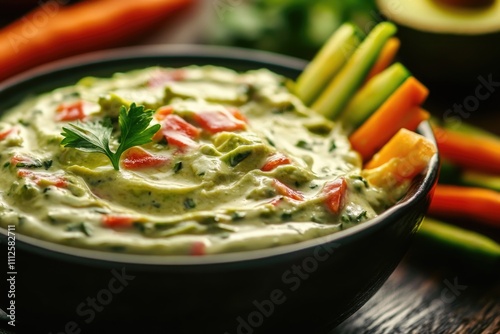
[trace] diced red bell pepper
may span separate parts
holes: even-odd
[[[174,114],[166,115],[162,123],[162,127],[159,131],[166,139],[169,144],[181,148],[189,147],[194,146],[197,144],[194,140],[199,136],[201,130],[189,123],[179,116]],[[156,135],[154,139],[158,139]]]
[[[110,228],[118,228],[131,227],[133,223],[137,219],[134,219],[134,217],[126,215],[106,215],[104,216],[103,217],[103,225]]]
[[[60,176],[47,173],[40,172],[36,172],[24,169],[18,169],[17,176],[30,179],[38,185],[43,187],[52,185],[60,188],[64,188],[67,186],[67,182],[64,178]]]
[[[175,81],[179,81],[184,80],[186,76],[186,72],[184,70],[180,69],[176,69],[174,70],[160,70],[154,73],[151,77],[148,82],[148,86],[151,87],[159,87],[164,85],[169,82]]]
[[[198,241],[196,242],[195,242],[191,245],[190,254],[190,255],[197,256],[201,256],[206,254],[206,244],[202,242]]]
[[[11,128],[4,130],[0,132],[0,140],[4,140],[6,138],[16,129],[15,127],[11,127]]]
[[[347,187],[347,184],[344,178],[339,178],[327,184],[323,187],[323,192],[325,195],[325,204],[329,211],[335,214],[339,213],[342,207]]]
[[[268,158],[266,162],[261,168],[262,171],[270,171],[274,170],[277,166],[291,164],[291,159],[281,153],[275,153]]]
[[[83,120],[86,116],[85,111],[86,101],[80,100],[75,102],[69,103],[61,103],[56,110],[56,121],[68,121]]]
[[[295,200],[300,200],[298,201],[304,200],[304,197],[302,193],[293,189],[292,189],[283,183],[277,180],[273,180],[273,185],[277,192],[281,195]]]
[[[159,121],[164,120],[166,116],[172,114],[174,110],[172,106],[168,105],[164,106],[163,106],[157,109],[155,113],[155,118]]]
[[[228,110],[235,118],[246,123],[248,123],[248,120],[245,115],[244,116],[238,108],[230,107],[229,106]]]
[[[246,129],[246,123],[243,121],[237,118],[230,112],[226,110],[217,110],[213,111],[208,111],[202,112],[195,114],[194,119],[204,130],[212,134],[224,131],[233,131],[242,130]]]
[[[160,167],[164,165],[169,162],[169,158],[165,156],[158,155],[154,155],[139,147],[132,147],[125,152],[124,158],[122,162],[123,166],[127,169],[139,169],[156,167]]]

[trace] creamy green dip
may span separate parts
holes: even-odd
[[[391,205],[404,193],[406,186],[385,190],[370,185],[361,175],[361,161],[359,155],[351,149],[348,140],[339,127],[306,107],[287,88],[287,79],[263,69],[242,73],[211,66],[197,67],[193,66],[180,69],[152,68],[116,74],[111,78],[84,78],[74,85],[28,99],[5,114],[0,121],[0,226],[16,225],[16,232],[57,243],[86,248],[133,253],[162,254],[206,254],[268,248],[327,235],[371,219]],[[152,124],[158,123],[163,126],[152,142],[123,155],[120,170],[115,170],[105,155],[61,146],[62,128],[79,118],[82,122],[110,118],[116,125],[119,108],[134,103],[156,111]],[[152,160],[135,160],[133,151],[149,156]]]

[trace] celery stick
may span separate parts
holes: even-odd
[[[296,82],[295,91],[296,95],[307,105],[311,104],[319,95],[323,90],[331,79],[337,74],[350,57],[361,41],[359,36],[360,34],[357,27],[349,23],[345,23],[335,31],[326,43],[320,50],[298,78]]]
[[[348,129],[353,130],[357,128],[387,100],[393,93],[411,74],[401,63],[396,63],[370,79],[353,97],[342,112],[340,118],[343,125]]]
[[[312,108],[318,112],[331,119],[336,119],[337,117],[347,104],[351,98],[362,84],[373,65],[376,61],[383,47],[389,38],[393,36],[396,32],[396,26],[389,22],[382,22],[377,25],[369,34],[342,68],[339,73],[335,76],[327,87],[313,104]]]

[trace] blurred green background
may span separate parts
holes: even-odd
[[[352,21],[362,27],[380,19],[376,13],[374,0],[253,0],[249,1],[239,0],[216,0],[213,5],[218,17],[205,37],[205,42],[212,44],[233,45],[276,52],[306,59],[310,59],[336,28],[343,22]]]

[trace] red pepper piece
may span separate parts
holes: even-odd
[[[174,110],[172,106],[168,105],[164,106],[163,106],[157,109],[155,113],[155,118],[159,121],[164,120],[166,116],[167,116],[173,113]]]
[[[281,165],[291,164],[291,159],[281,153],[275,153],[268,158],[266,162],[261,168],[262,171],[271,171],[275,169],[277,167]]]
[[[345,194],[347,188],[347,184],[344,178],[340,178],[328,183],[327,183],[323,189],[323,192],[326,196],[325,200],[325,204],[329,211],[335,214],[338,214],[342,207]]]
[[[206,254],[206,247],[205,243],[201,242],[197,241],[199,242],[195,242],[191,245],[190,254],[190,255],[197,256],[201,256]]]
[[[273,185],[276,190],[280,195],[296,200],[304,200],[304,197],[302,193],[293,189],[292,189],[283,183],[277,180],[273,180]]]
[[[123,166],[127,169],[139,169],[156,167],[160,167],[164,165],[169,162],[169,158],[165,156],[158,155],[154,155],[139,147],[132,147],[125,152],[125,156],[122,162]]]
[[[116,228],[131,227],[134,221],[135,221],[134,217],[126,215],[107,215],[103,216],[103,225],[110,228]]]
[[[0,132],[0,140],[4,140],[6,138],[17,128],[14,127],[12,127],[10,128]]]
[[[185,79],[186,75],[185,71],[181,69],[178,69],[174,70],[167,70],[169,71],[162,70],[155,72],[151,77],[148,82],[148,86],[151,87],[157,87],[164,86],[166,83],[174,81],[181,81]]]
[[[162,127],[159,132],[162,136],[163,135],[169,144],[180,148],[191,147],[197,144],[194,140],[200,135],[201,130],[189,123],[179,116],[174,114],[169,114],[171,115],[166,115],[162,122]],[[154,139],[158,140],[158,136],[156,134]]]
[[[67,186],[67,182],[64,178],[60,176],[47,173],[40,172],[36,172],[24,169],[18,169],[17,176],[30,179],[38,185],[43,187],[52,185],[60,188],[64,188]]]
[[[69,121],[82,120],[86,117],[85,110],[84,110],[87,103],[82,100],[71,103],[61,103],[56,110],[56,121]]]
[[[206,131],[212,134],[224,131],[233,131],[242,130],[246,129],[246,123],[243,121],[235,117],[231,112],[224,110],[217,110],[215,111],[208,111],[202,112],[195,114],[194,118],[197,123]]]

